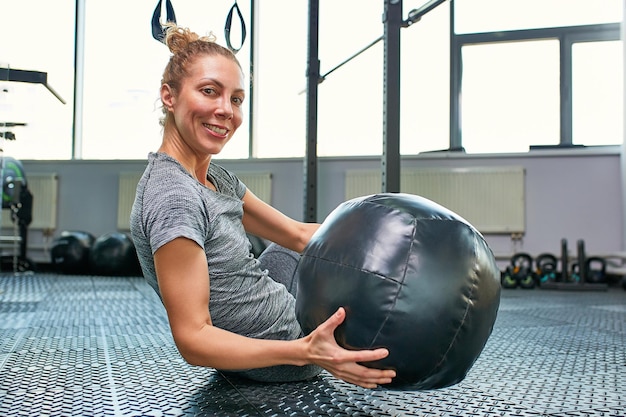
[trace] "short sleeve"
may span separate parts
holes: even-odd
[[[153,256],[159,248],[177,238],[182,237],[190,239],[203,248],[208,229],[208,217],[200,198],[197,192],[193,192],[181,184],[172,184],[171,187],[148,187],[144,199],[144,224]]]

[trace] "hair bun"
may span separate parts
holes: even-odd
[[[166,30],[165,43],[173,54],[180,52],[188,48],[189,44],[196,41],[211,42],[216,42],[216,37],[212,32],[207,36],[200,37],[199,35],[187,28],[179,27],[174,22],[169,22],[165,24]]]

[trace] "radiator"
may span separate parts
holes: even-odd
[[[143,173],[144,172],[122,172],[119,174],[118,197],[117,227],[119,231],[126,231],[130,230],[130,215],[136,192],[136,187]]]
[[[141,177],[142,173],[132,172],[121,172],[119,176],[118,201],[117,228],[121,231],[130,230],[130,225],[129,220],[132,207],[134,201],[137,183]],[[256,196],[271,205],[271,184],[272,180],[271,173],[265,172],[243,172],[236,174]]]
[[[271,205],[272,197],[272,175],[268,172],[240,172],[235,174],[248,188],[252,192],[263,201]]]
[[[56,229],[57,221],[57,206],[58,184],[58,177],[56,173],[33,173],[26,176],[28,188],[33,195],[33,200],[32,221],[29,227],[30,229],[47,230],[52,230]],[[2,212],[2,220],[1,222],[2,228],[13,228],[10,210],[4,209]]]
[[[510,234],[525,232],[525,172],[523,167],[479,167],[477,168],[435,168],[402,170],[401,175],[401,192],[418,195],[430,199],[455,212],[467,220],[482,233],[503,233]],[[372,170],[348,170],[345,179],[345,200],[357,197],[381,192],[381,172]]]

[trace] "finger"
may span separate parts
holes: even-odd
[[[394,370],[382,370],[369,368],[359,365],[355,365],[355,366],[343,369],[335,376],[348,382],[367,388],[374,388],[380,385],[384,385],[392,382],[396,374]]]
[[[332,332],[344,321],[346,315],[344,307],[339,307],[336,312],[332,315],[323,323],[319,326]]]
[[[389,355],[388,349],[384,348],[377,348],[379,349],[367,350],[348,350],[343,360],[347,362],[366,362],[378,360],[385,358]]]

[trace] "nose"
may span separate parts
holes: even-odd
[[[231,119],[234,115],[233,106],[229,98],[225,97],[222,97],[219,101],[216,111],[216,114],[221,117],[227,120]]]

